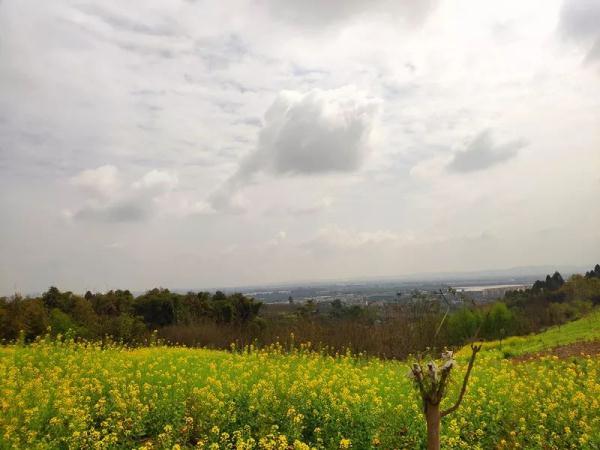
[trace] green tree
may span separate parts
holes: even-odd
[[[155,288],[136,299],[134,307],[136,315],[143,317],[144,322],[151,327],[161,327],[175,323],[175,310],[174,299],[169,290]]]
[[[45,334],[49,324],[47,309],[44,308],[44,303],[39,299],[28,299],[23,302],[23,317],[25,336],[27,340],[32,340],[36,337]]]
[[[76,336],[78,335],[79,328],[73,320],[71,316],[57,308],[53,308],[50,312],[49,317],[49,322],[52,334],[57,335],[59,334],[64,335],[70,331]]]
[[[513,313],[509,310],[506,304],[502,302],[497,302],[492,307],[485,319],[482,327],[485,337],[493,339],[499,339],[504,337],[512,329],[514,321]]]
[[[464,342],[475,334],[481,322],[481,317],[478,312],[469,308],[463,307],[449,316],[447,326],[449,342],[453,344],[460,344]]]
[[[600,279],[600,264],[596,264],[596,266],[591,271],[587,272],[586,271],[585,277],[588,278],[596,278]]]

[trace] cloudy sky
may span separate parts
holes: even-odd
[[[71,290],[122,288],[202,288],[303,280],[342,279],[550,264],[588,265],[600,261],[600,0],[548,1],[331,0],[171,1],[0,0],[0,293],[35,292],[54,284]]]

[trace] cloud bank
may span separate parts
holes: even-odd
[[[124,288],[143,290],[153,286],[201,288],[328,277],[340,277],[552,263],[595,264],[600,243],[599,189],[600,155],[598,72],[600,4],[597,0],[484,2],[479,1],[397,0],[263,0],[179,1],[57,0],[42,2],[0,0],[0,208],[6,212],[0,222],[0,294],[41,291],[52,285],[74,290]],[[495,239],[468,239],[486,232]]]

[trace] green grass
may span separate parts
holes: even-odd
[[[596,310],[584,317],[560,326],[556,326],[548,329],[540,333],[527,336],[517,337],[510,337],[501,341],[496,341],[485,343],[483,349],[489,351],[494,350],[498,350],[508,355],[517,356],[525,354],[538,352],[563,345],[571,344],[576,342],[600,340],[600,310]]]

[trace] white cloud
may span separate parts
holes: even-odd
[[[118,191],[121,185],[118,170],[115,166],[109,165],[105,165],[94,169],[85,170],[80,173],[71,179],[72,183],[79,188],[89,193],[94,196],[103,197],[110,197]]]
[[[140,179],[130,183],[126,183],[120,178],[118,169],[113,166],[102,166],[96,169],[85,170],[72,178],[74,184],[81,189],[84,194],[92,194],[82,206],[73,211],[67,210],[66,216],[77,220],[107,222],[135,222],[147,220],[161,210],[160,207],[161,197],[167,194],[177,186],[178,180],[176,175],[168,172],[154,169],[143,175]],[[199,209],[197,204],[187,208],[190,211]],[[172,211],[172,206],[169,202],[166,211]]]
[[[447,166],[452,159],[452,156],[444,155],[440,155],[432,158],[423,160],[414,165],[409,172],[410,176],[418,180],[422,180],[429,181],[443,175]]]
[[[316,215],[330,210],[334,204],[334,198],[329,195],[324,195],[315,199],[311,194],[308,199],[300,198],[300,196],[295,197],[293,202],[288,200],[272,206],[266,209],[265,214],[273,216],[297,216]]]
[[[334,202],[333,197],[329,196],[324,196],[319,199],[312,204],[305,206],[297,206],[288,208],[285,212],[295,215],[315,214],[329,209],[333,206]]]
[[[154,198],[154,203],[157,209],[164,214],[181,218],[193,216],[207,216],[216,214],[216,211],[211,204],[203,200],[197,200],[185,193],[179,192],[167,192]]]
[[[278,247],[284,244],[287,239],[287,232],[282,230],[279,230],[273,238],[267,241],[265,245],[268,247]]]
[[[401,236],[394,232],[388,230],[358,231],[344,228],[334,225],[319,229],[314,237],[303,244],[307,248],[318,251],[325,249],[345,250],[358,249],[369,247],[376,247],[382,245],[398,245],[402,243],[408,242],[412,239],[407,236]]]
[[[156,192],[162,192],[170,190],[176,187],[178,183],[178,179],[176,175],[165,171],[155,169],[145,174],[140,180],[133,183],[133,189],[146,190]]]

